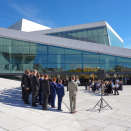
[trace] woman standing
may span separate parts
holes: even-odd
[[[48,76],[46,73],[44,76],[44,80],[41,80],[41,85],[43,96],[43,110],[48,110],[50,109],[47,109],[48,99],[50,92],[50,86],[48,78]]]

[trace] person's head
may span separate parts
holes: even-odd
[[[33,71],[30,71],[30,74],[33,74]]]
[[[37,75],[37,70],[33,70],[33,75]]]
[[[76,79],[79,80],[79,78]]]
[[[27,70],[25,70],[25,74],[27,74]]]
[[[62,84],[62,80],[60,78],[59,80],[59,84]]]
[[[88,81],[91,82],[91,80]]]
[[[121,81],[118,82],[121,84]]]
[[[109,82],[112,83],[112,81]]]
[[[118,84],[117,81],[116,84]]]
[[[73,80],[75,80],[75,76],[73,74],[71,78]]]
[[[94,81],[91,82],[94,83]]]
[[[40,78],[40,74],[38,73],[37,72],[37,77]]]
[[[65,79],[68,81],[68,78]]]
[[[28,69],[26,72],[27,75],[30,75],[30,71]]]
[[[53,82],[56,82],[56,78],[53,78]]]
[[[48,78],[49,82],[52,82],[52,78],[48,77],[50,78]]]
[[[43,78],[45,76],[42,74],[40,74],[40,77]]]
[[[48,79],[48,75],[46,73],[44,76],[44,80]]]

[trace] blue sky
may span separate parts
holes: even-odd
[[[68,26],[82,24],[96,22],[104,20],[108,22],[111,26],[120,36],[124,41],[125,47],[127,48],[131,48],[131,0],[0,0],[0,27],[2,27],[6,28],[23,18],[36,22],[43,25],[51,27],[51,28]]]

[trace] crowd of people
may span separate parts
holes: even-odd
[[[52,79],[47,77],[49,76],[46,73],[45,75],[37,73],[37,70],[32,71],[26,70],[25,69],[25,73],[22,76],[21,84],[22,90],[22,98],[25,103],[26,104],[30,104],[29,99],[29,94],[33,93],[32,94],[32,105],[33,107],[37,107],[37,104],[35,103],[38,103],[43,106],[42,107],[43,110],[49,110],[47,107],[48,103],[51,107],[52,108],[56,108],[55,104],[56,96],[57,94],[58,100],[58,104],[57,109],[58,111],[62,111],[61,107],[63,96],[64,98],[65,93],[64,86],[61,79],[58,80],[55,78]],[[78,85],[76,81],[75,83],[75,76],[72,76],[71,81],[72,79],[72,81],[68,83],[67,88],[68,86],[67,90],[69,90],[70,108],[71,113],[76,113],[75,108],[76,110],[76,94],[78,90]],[[58,84],[56,82],[57,80]]]
[[[114,81],[105,79],[106,80],[100,81],[102,80],[98,80],[92,81],[94,80],[89,80],[89,83],[85,86],[85,90],[91,90],[93,92],[98,92],[103,95],[113,94],[116,95],[116,92],[118,96],[119,94],[118,90],[119,92],[119,90],[123,90],[123,86],[121,81],[119,80],[118,82],[117,78],[115,83]]]

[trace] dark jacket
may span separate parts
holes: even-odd
[[[30,77],[27,75],[26,75],[24,80],[25,86],[25,88],[30,88],[31,86]]]
[[[24,84],[25,86],[25,78],[26,74],[23,74],[22,77],[21,84],[21,88]]]
[[[123,88],[122,84],[119,84],[118,90],[123,90]]]
[[[41,80],[41,86],[43,95],[44,94],[49,95],[50,91],[50,85],[48,80]]]
[[[39,84],[39,80],[38,80],[37,76],[33,75],[30,79],[31,79],[31,85],[32,91],[38,91],[40,86]]]

